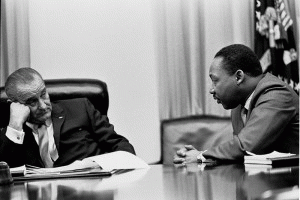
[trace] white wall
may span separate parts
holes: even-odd
[[[138,155],[149,163],[158,161],[160,157],[160,136],[158,106],[158,84],[157,64],[155,46],[153,6],[150,0],[29,0],[29,13],[31,66],[42,74],[44,78],[63,78],[67,77],[82,78],[94,78],[103,80],[108,84],[110,103],[108,114],[111,123],[115,125],[116,132],[127,137],[134,146]]]

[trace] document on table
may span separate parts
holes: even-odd
[[[244,163],[247,164],[262,164],[276,166],[287,166],[298,165],[299,163],[299,155],[289,153],[285,153],[274,151],[268,154],[257,155],[247,151],[248,155],[244,156]]]
[[[81,176],[97,176],[111,175],[119,170],[149,168],[149,165],[145,161],[134,155],[128,152],[122,151],[118,151],[110,153],[88,157],[80,161],[79,160],[65,166],[50,168],[41,168],[33,166],[27,165],[10,169],[12,175],[15,179],[30,178],[32,179],[53,178],[76,177]]]
[[[138,157],[130,153],[123,151],[116,151],[118,152],[114,152],[95,156],[89,157],[85,159],[91,160],[95,162],[103,169],[109,170],[114,169],[134,169],[145,168],[149,168],[149,165],[144,161]]]

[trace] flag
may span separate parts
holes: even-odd
[[[269,72],[280,78],[287,83],[299,94],[299,68],[296,47],[293,30],[293,21],[289,12],[288,1],[284,0],[255,0],[255,47],[254,49],[260,60],[262,67],[264,73]]]

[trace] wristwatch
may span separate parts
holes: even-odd
[[[205,157],[204,158],[203,153],[207,150],[203,151],[200,151],[200,152],[196,158],[197,158],[197,162],[200,163],[206,162],[204,161],[206,160]]]

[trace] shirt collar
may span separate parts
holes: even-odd
[[[249,110],[251,100],[254,93],[254,90],[249,97],[248,97],[244,106],[245,109]]]
[[[25,122],[27,123],[25,124],[33,130],[37,130],[41,125],[35,124],[29,122]],[[52,123],[52,122],[51,118],[50,118],[46,120],[45,123],[46,127],[49,127]]]

